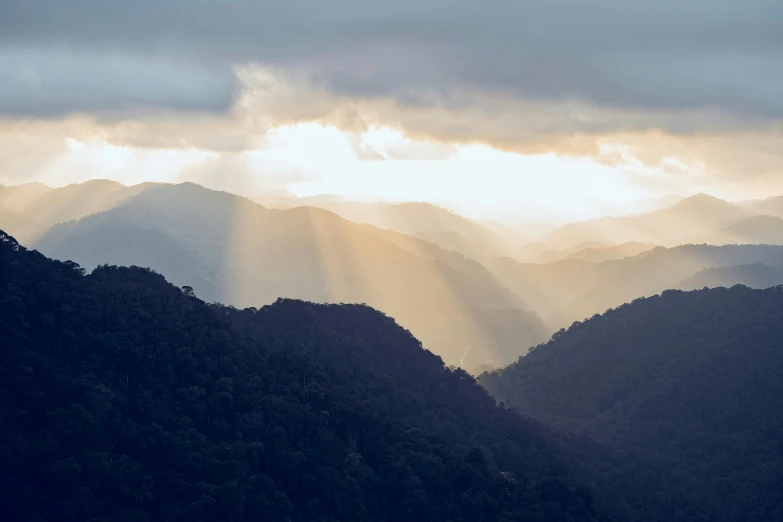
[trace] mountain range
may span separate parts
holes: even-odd
[[[533,345],[548,338],[549,330],[521,299],[501,285],[481,264],[422,240],[346,220],[329,211],[311,207],[297,207],[286,210],[268,209],[244,198],[190,184],[175,185],[153,184],[125,188],[120,185],[96,182],[43,192],[42,198],[13,210],[37,215],[43,207],[48,210],[35,226],[9,227],[9,232],[47,255],[63,260],[70,259],[90,270],[102,264],[139,265],[170,275],[175,284],[191,286],[200,297],[241,307],[267,305],[282,296],[318,302],[364,302],[391,314],[451,364],[506,363],[517,357],[516,342]]]
[[[781,518],[781,350],[783,247],[772,243],[779,218],[770,213],[753,215],[754,203],[730,204],[738,214],[683,228],[717,244],[582,242],[556,250],[543,243],[529,246],[539,262],[521,262],[506,256],[483,262],[413,233],[356,222],[317,207],[268,208],[245,198],[191,184],[147,184],[131,187],[97,181],[58,189],[37,185],[0,188],[0,218],[9,231],[39,251],[28,250],[10,235],[0,231],[0,444],[8,473],[0,474],[0,499],[11,520],[166,520],[263,519],[283,522],[354,520],[491,520],[759,522]],[[688,199],[671,208],[634,219],[654,221],[664,215],[687,215]],[[495,367],[475,380],[458,366],[473,369]],[[699,207],[715,210],[723,204],[697,196]],[[771,244],[736,244],[751,236]],[[466,230],[465,217],[452,226]]]
[[[193,185],[144,184],[128,187],[104,179],[53,189],[39,183],[0,188],[0,224],[22,243],[60,260],[71,259],[90,270],[105,263],[151,267],[181,286],[191,286],[200,297],[241,307],[266,305],[283,296],[318,302],[364,302],[391,315],[449,363],[475,370],[483,364],[498,367],[514,360],[526,348],[545,341],[553,331],[639,297],[655,295],[666,289],[745,284],[756,287],[778,282],[783,218],[754,212],[775,212],[775,199],[734,204],[703,195],[686,198],[665,209],[636,216],[605,218],[568,225],[535,243],[515,247],[524,235],[497,224],[483,224],[430,204],[359,203],[330,198],[308,198],[305,202],[328,206],[363,223],[351,221],[323,208],[295,205],[292,198],[275,200],[278,208],[269,208],[242,197]],[[541,241],[560,242],[574,233],[584,240],[559,249]],[[681,239],[692,238],[718,247],[701,244],[676,245]],[[654,239],[677,246],[661,247],[641,240]],[[513,256],[493,257],[511,251]]]

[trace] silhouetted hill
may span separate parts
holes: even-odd
[[[520,298],[506,289],[481,265],[417,239],[365,225],[353,223],[322,209],[301,206],[288,210],[269,209],[240,197],[191,184],[171,185],[162,184],[131,188],[134,192],[109,210],[51,228],[34,246],[47,255],[63,260],[70,259],[89,269],[107,263],[146,265],[168,276],[178,285],[191,285],[200,298],[242,306],[258,306],[272,302],[281,296],[319,302],[366,303],[391,315],[449,363],[457,364],[468,349],[465,365],[471,367],[481,363],[504,364],[518,357],[519,342],[532,345],[545,340],[551,332]]]
[[[535,310],[554,328],[562,327],[641,297],[650,296],[675,287],[688,278],[707,268],[724,267],[761,263],[783,269],[783,247],[764,245],[730,245],[720,246],[698,245],[685,245],[672,248],[658,247],[633,257],[594,264],[578,260],[567,260],[550,264],[518,263],[508,259],[501,259],[489,266],[497,278]],[[730,286],[742,281],[734,281]]]
[[[674,246],[703,238],[717,229],[753,215],[749,210],[717,198],[704,194],[699,194],[680,201],[665,209],[638,215],[619,217],[606,217],[569,224],[543,237],[540,241],[556,249],[565,249],[586,241],[593,241],[611,244],[618,244],[632,241]]]
[[[757,291],[739,286],[732,288],[691,292],[669,291],[660,296],[637,300],[560,332],[509,367],[480,377],[480,381],[500,400],[508,401],[525,414],[564,429],[585,433],[617,448],[656,460],[672,473],[700,482],[702,490],[715,492],[722,500],[721,508],[726,520],[760,521],[783,520],[783,439],[783,348],[783,287]]]
[[[588,488],[580,485],[563,444],[543,427],[497,405],[464,370],[451,370],[390,318],[361,305],[318,305],[285,299],[256,311],[205,303],[147,269],[101,266],[88,276],[76,264],[51,261],[0,232],[0,453],[3,463],[0,492],[4,520],[100,520],[431,521],[604,520]]]
[[[739,284],[752,288],[761,289],[769,288],[774,286],[783,285],[783,269],[772,267],[762,263],[754,263],[745,265],[711,268],[705,269],[676,285],[676,289],[688,291],[705,288],[730,287]]]

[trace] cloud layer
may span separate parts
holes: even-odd
[[[690,155],[720,175],[735,176],[741,169],[765,178],[782,173],[783,134],[783,3],[779,0],[594,0],[490,0],[483,2],[460,0],[333,1],[299,0],[70,0],[0,0],[0,115],[8,126],[25,119],[74,119],[114,144],[153,148],[194,148],[233,154],[263,146],[266,131],[279,125],[314,120],[356,132],[376,124],[404,130],[408,136],[448,142],[481,142],[522,153],[551,151],[625,161],[602,148],[609,136],[647,164],[658,165],[672,156]],[[367,159],[380,159],[370,150],[356,149]]]
[[[403,107],[459,106],[473,101],[464,94],[549,104],[566,100],[608,109],[637,113],[717,111],[737,118],[761,121],[783,117],[783,4],[777,0],[748,0],[740,3],[721,0],[604,0],[590,3],[579,0],[493,0],[485,2],[434,0],[398,0],[394,2],[284,0],[156,0],[116,1],[3,0],[0,4],[0,56],[5,85],[0,94],[0,112],[33,115],[101,111],[138,106],[166,106],[178,109],[210,111],[226,107],[234,80],[232,67],[256,63],[277,68],[335,95],[356,98],[390,98]],[[689,131],[689,122],[656,121],[674,131]],[[580,128],[579,118],[570,118],[570,124]]]

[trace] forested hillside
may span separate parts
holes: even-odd
[[[683,476],[699,489],[719,495],[721,511],[728,521],[783,521],[783,310],[783,286],[759,291],[740,286],[691,292],[669,291],[657,296],[632,302],[555,334],[551,341],[538,347],[506,369],[482,375],[479,380],[500,400],[510,402],[521,412],[565,430],[586,434],[625,452],[656,461],[671,471],[672,476]]]
[[[38,229],[37,235],[23,234],[32,241],[24,244],[60,261],[71,260],[90,270],[101,264],[135,265],[153,268],[178,285],[190,285],[201,299],[243,307],[268,305],[280,296],[329,303],[365,303],[390,315],[451,364],[462,363],[468,369],[483,363],[502,365],[517,359],[521,346],[530,346],[546,340],[552,332],[519,297],[507,289],[481,264],[428,242],[395,232],[350,222],[331,212],[309,206],[286,210],[268,209],[245,198],[191,184],[147,184],[130,187],[104,182],[96,182],[48,190],[25,206],[17,202],[23,217],[74,220]],[[9,201],[22,189],[0,191]],[[16,237],[17,227],[7,231]],[[78,206],[83,199],[92,204]]]
[[[495,404],[488,394],[463,370],[451,370],[392,319],[361,305],[317,305],[285,299],[258,311],[206,304],[148,269],[101,266],[88,276],[75,264],[52,261],[1,234],[0,241],[0,450],[3,466],[0,481],[3,520],[110,520],[431,521],[604,520],[590,490],[577,482],[573,464],[547,430]]]

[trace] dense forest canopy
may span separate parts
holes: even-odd
[[[715,493],[721,499],[720,508],[728,520],[756,521],[783,520],[783,329],[783,287],[758,290],[739,286],[690,292],[671,291],[627,304],[555,334],[550,342],[540,346],[505,369],[481,375],[480,380],[497,398],[511,403],[523,413],[560,428],[587,435],[621,450],[656,460],[675,474],[689,478],[698,488]]]
[[[604,520],[590,487],[576,481],[577,474],[561,444],[541,426],[497,405],[465,371],[449,369],[392,319],[361,305],[318,305],[285,299],[265,308],[241,310],[200,301],[189,288],[179,289],[149,269],[102,266],[89,275],[75,263],[52,261],[3,234],[0,238],[0,446],[3,465],[0,487],[5,520],[277,520],[281,521],[518,520]]]

